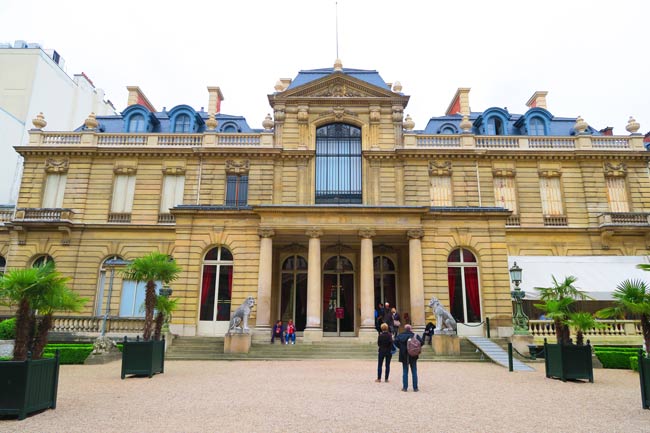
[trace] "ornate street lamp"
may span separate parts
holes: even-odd
[[[528,318],[523,311],[522,305],[522,301],[525,296],[525,292],[518,287],[522,280],[522,270],[514,261],[514,265],[509,270],[511,280],[515,287],[511,292],[511,296],[514,302],[514,313],[512,321],[513,321],[514,333],[516,335],[529,335],[528,326]]]
[[[163,285],[163,286],[159,291],[159,295],[165,297],[170,297],[173,291],[171,287],[168,285]]]

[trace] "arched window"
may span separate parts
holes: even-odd
[[[146,132],[146,124],[144,115],[137,113],[132,115],[129,119],[128,128],[128,132]]]
[[[51,262],[54,263],[54,259],[49,255],[39,255],[33,262],[32,267],[38,267],[43,266]]]
[[[234,133],[238,132],[238,128],[237,128],[236,124],[232,123],[225,123],[222,128],[222,132],[227,133]]]
[[[304,331],[306,324],[307,296],[307,261],[302,255],[294,254],[285,259],[282,265],[281,276],[281,295],[280,318],[285,324],[289,319],[293,320],[297,331]]]
[[[187,133],[191,132],[191,120],[189,114],[180,114],[175,118],[174,125],[174,132],[181,133]]]
[[[458,323],[477,323],[481,322],[481,304],[478,274],[478,266],[474,254],[466,249],[461,248],[452,251],[448,258],[448,282],[451,313]]]
[[[107,306],[105,297],[108,297],[110,279],[106,277],[108,268],[105,263],[109,260],[118,259],[122,259],[118,256],[114,255],[106,258],[101,264],[99,270],[98,284],[97,286],[95,306],[95,315],[100,316],[104,314]],[[110,275],[110,272],[107,274]]]
[[[339,336],[346,335],[354,336],[354,268],[352,262],[346,257],[339,254],[331,257],[326,261],[323,270],[323,331],[325,335],[337,335]]]
[[[538,117],[533,117],[529,120],[528,131],[528,135],[533,136],[542,136],[546,135],[545,132],[545,125],[543,120]]]
[[[503,120],[497,116],[492,116],[487,119],[486,125],[486,135],[505,135],[504,124]]]
[[[231,252],[226,247],[221,246],[213,248],[207,252],[203,261],[200,304],[200,321],[230,321],[230,316],[232,292],[233,268],[233,257]]]
[[[444,134],[448,135],[455,134],[456,132],[456,130],[451,126],[443,126],[445,127],[441,128],[440,134]]]
[[[0,257],[0,275],[2,275],[5,273],[6,267],[6,261],[5,257],[1,256]]]
[[[396,307],[396,269],[394,263],[389,257],[382,255],[378,256],[375,256],[373,265],[374,271],[374,305],[378,306],[381,302],[382,306],[386,301],[390,303],[391,307]]]
[[[316,134],[316,181],[315,204],[362,204],[361,157],[361,129],[350,125],[338,123],[324,126],[317,129]]]

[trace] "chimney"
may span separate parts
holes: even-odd
[[[546,97],[548,93],[547,91],[536,91],[529,99],[526,104],[527,107],[532,108],[538,107],[540,108],[547,109]]]
[[[156,109],[154,107],[138,86],[127,86],[128,94],[127,107],[135,104],[139,104],[144,106],[148,108],[151,112],[156,112]]]
[[[605,127],[605,128],[600,130],[599,132],[602,133],[603,136],[613,136],[613,127]]]
[[[209,86],[207,88],[209,94],[208,111],[209,114],[213,114],[220,113],[220,104],[225,99],[219,87]]]
[[[452,100],[447,109],[446,115],[451,115],[460,113],[462,115],[470,115],[469,96],[470,88],[458,88]]]

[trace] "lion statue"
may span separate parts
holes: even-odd
[[[233,314],[230,321],[229,329],[228,333],[249,333],[248,323],[248,319],[250,315],[251,311],[255,304],[255,300],[252,296],[248,296],[237,310]]]
[[[434,333],[437,334],[451,334],[455,332],[457,328],[457,324],[455,320],[451,314],[445,309],[436,297],[432,297],[430,301],[429,306],[432,310],[436,317],[436,327]]]

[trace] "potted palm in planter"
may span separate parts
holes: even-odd
[[[638,358],[641,386],[642,400],[644,409],[650,408],[650,356],[650,323],[650,289],[646,283],[640,280],[628,280],[619,283],[612,296],[615,301],[615,306],[597,311],[597,316],[604,318],[619,318],[627,314],[632,314],[640,316],[641,325],[645,348],[646,357],[641,350]],[[637,267],[646,270],[650,270],[650,266],[642,264]]]
[[[55,409],[58,384],[59,363],[58,354],[55,358],[43,359],[42,357],[48,338],[48,332],[52,328],[54,311],[80,311],[86,300],[79,297],[67,287],[68,278],[56,271],[52,263],[41,267],[11,270],[0,277],[0,298],[5,306],[17,306],[16,315],[16,335],[12,361],[0,361],[0,414],[18,415],[18,419],[24,419],[27,414],[47,408]]]
[[[557,344],[544,343],[545,351],[545,360],[546,378],[558,378],[564,381],[568,379],[586,379],[593,383],[593,371],[591,345],[587,341],[587,345],[573,345],[570,336],[571,311],[570,307],[576,299],[589,299],[585,293],[573,286],[577,279],[573,276],[565,277],[564,281],[559,281],[552,275],[553,286],[544,288],[536,287],[540,294],[540,299],[544,302],[534,305],[546,313],[547,317],[551,318],[554,322],[557,340]]]
[[[156,251],[132,261],[122,272],[124,278],[134,281],[146,281],[145,292],[145,316],[142,340],[128,341],[125,336],[122,354],[122,363],[121,378],[124,379],[127,374],[131,374],[151,377],[156,373],[164,373],[164,360],[165,342],[160,340],[160,331],[154,333],[154,313],[157,303],[156,285],[157,281],[167,284],[176,279],[181,270],[173,259],[166,255]],[[165,317],[160,320],[161,327]]]

